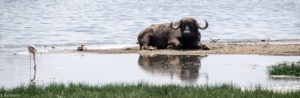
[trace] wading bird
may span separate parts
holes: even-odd
[[[34,81],[36,77],[36,59],[35,61],[36,48],[32,45],[28,45],[28,50],[30,53],[30,69],[31,67],[31,54],[33,54],[34,68],[34,75],[33,79],[30,80],[33,81]],[[30,71],[31,73],[31,70]]]

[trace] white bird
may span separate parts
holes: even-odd
[[[266,41],[264,35],[262,31],[260,35],[261,37],[261,41],[264,42]]]
[[[218,39],[210,38],[210,41],[209,42],[215,43],[221,39]]]
[[[28,50],[30,53],[30,69],[31,67],[31,54],[33,54],[34,68],[34,76],[32,80],[31,81],[35,80],[36,76],[36,62],[35,55],[37,50],[36,49],[33,45],[28,45]],[[31,73],[31,70],[30,71]]]

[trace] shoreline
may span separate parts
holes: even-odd
[[[81,51],[81,52],[88,53],[112,54],[136,54],[134,53],[141,54],[159,54],[178,55],[189,55],[218,54],[251,54],[266,55],[270,55],[291,56],[300,56],[300,45],[299,43],[293,44],[289,43],[285,44],[274,44],[266,42],[255,43],[253,42],[248,43],[238,42],[229,42],[223,43],[225,42],[222,42],[218,43],[203,43],[206,45],[211,49],[209,50],[173,50],[169,49],[157,50],[139,50],[139,46],[122,48],[110,49],[89,49],[86,51]],[[80,51],[73,50],[70,52],[80,52]],[[66,52],[66,50],[62,51],[59,52]]]

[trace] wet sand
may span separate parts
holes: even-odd
[[[243,43],[228,42],[224,43],[203,43],[206,45],[211,49],[209,50],[172,50],[168,49],[162,50],[139,50],[139,47],[132,47],[117,49],[92,49],[84,52],[94,53],[113,54],[129,54],[133,53],[144,54],[162,54],[189,55],[213,54],[249,54],[270,55],[274,55],[295,56],[299,56],[300,54],[300,44],[298,43],[295,44],[291,43],[278,44],[270,43],[266,43],[262,42],[258,43]]]

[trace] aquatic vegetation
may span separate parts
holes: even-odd
[[[296,76],[300,76],[300,64],[298,63],[284,63],[280,64],[274,65],[268,68],[268,71],[269,75],[285,75]]]
[[[171,97],[169,98],[178,97],[183,98],[198,97],[202,97],[219,98],[217,97],[225,98],[229,97],[244,98],[250,97],[251,98],[259,98],[272,97],[276,98],[276,97],[280,98],[284,97],[285,98],[295,98],[300,96],[300,91],[290,92],[281,93],[257,88],[253,90],[244,90],[244,91],[239,88],[235,87],[231,85],[206,86],[190,86],[168,85],[152,85],[145,83],[131,84],[125,83],[115,84],[111,84],[100,86],[91,85],[83,84],[78,84],[70,83],[69,85],[53,83],[48,85],[41,85],[33,86],[35,85],[27,86],[20,86],[12,89],[8,89],[0,88],[0,97],[28,97],[32,98],[57,97],[99,97],[103,98],[110,97],[140,97],[138,98],[145,97]]]

